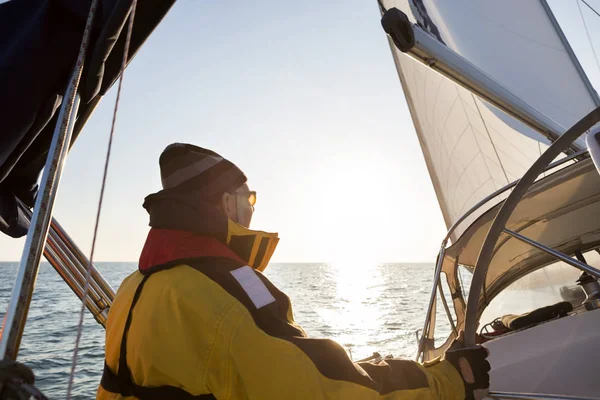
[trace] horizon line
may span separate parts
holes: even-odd
[[[268,264],[332,264],[331,262],[321,261],[275,261]],[[419,264],[427,264],[436,263],[433,261],[380,261],[373,264],[387,264],[402,263],[404,264],[408,263]],[[138,261],[117,261],[111,260],[107,261],[101,260],[103,261],[95,261],[94,264],[105,263],[138,263]],[[19,263],[19,260],[0,260],[0,263]],[[46,259],[40,263],[49,263]]]

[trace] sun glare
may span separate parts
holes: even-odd
[[[384,284],[380,268],[377,264],[366,261],[368,258],[345,258],[329,264],[331,268],[333,281],[335,285],[335,297],[332,305],[318,310],[324,320],[329,321],[338,333],[335,337],[350,352],[355,349],[353,356],[364,357],[377,350],[368,344],[371,339],[371,332],[377,329],[379,321],[382,317],[382,313],[376,305]]]
[[[360,303],[363,299],[372,294],[372,289],[379,283],[378,280],[379,275],[376,270],[377,264],[356,259],[350,260],[340,261],[330,264],[333,268],[337,277],[337,290],[338,296],[352,303]]]

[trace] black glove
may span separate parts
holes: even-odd
[[[454,366],[460,374],[463,380],[465,387],[465,396],[466,400],[477,400],[485,398],[489,392],[490,380],[489,372],[491,367],[487,359],[488,353],[487,349],[479,345],[469,348],[464,348],[463,343],[464,333],[461,331],[458,338],[452,344],[446,352],[444,358]]]
[[[35,379],[34,375],[31,369],[25,365],[16,361],[6,360],[0,361],[0,399],[5,400],[27,400],[31,398],[40,399],[46,399],[46,397],[33,386]]]

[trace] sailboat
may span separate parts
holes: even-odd
[[[430,360],[443,354],[460,330],[465,330],[467,346],[482,342],[490,351],[492,396],[498,398],[587,398],[600,396],[600,385],[593,368],[600,351],[600,264],[597,256],[600,245],[600,180],[597,147],[600,98],[591,84],[546,0],[488,2],[460,0],[379,1],[383,24],[432,182],[448,229],[438,255],[429,306],[424,326],[419,338],[417,359]],[[438,306],[447,318],[439,319]]]
[[[600,120],[600,101],[545,1],[480,2],[463,0],[378,1],[393,56],[448,230],[439,250],[427,316],[419,341],[418,359],[429,360],[441,355],[462,328],[466,332],[467,346],[482,341],[491,351],[493,397],[500,398],[589,398],[600,394],[600,382],[594,378],[595,356],[600,348],[600,305],[596,288],[600,271],[586,262],[600,245],[600,177],[594,163],[595,126]],[[11,1],[0,5],[0,36],[8,39],[2,49],[0,74],[5,80],[0,96],[4,134],[0,138],[0,231],[13,237],[27,237],[0,339],[0,357],[16,360],[42,254],[103,327],[115,292],[51,214],[67,152],[108,89],[119,79],[134,55],[169,10],[175,0],[105,0],[48,2],[43,0]],[[504,316],[491,311],[496,301],[516,287],[522,295],[541,287],[557,287],[555,295],[570,299],[571,309],[518,329],[497,333],[494,322]],[[448,330],[436,317],[439,303],[448,316]],[[436,341],[436,332],[442,332],[441,342]]]

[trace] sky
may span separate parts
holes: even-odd
[[[278,2],[267,0],[256,2],[221,2],[214,0],[179,0],[132,62],[125,75],[95,256],[96,261],[137,261],[148,230],[148,215],[142,207],[144,197],[161,189],[158,156],[169,142],[186,142],[209,148],[236,163],[248,175],[250,187],[259,193],[252,228],[278,232],[281,240],[273,262],[433,262],[446,230],[428,174],[374,0]],[[116,84],[95,112],[68,157],[53,214],[85,253],[89,254],[114,103]],[[595,63],[575,1],[552,0],[552,7],[593,83],[599,88],[600,72]],[[24,240],[0,237],[0,260],[20,260]],[[600,38],[599,19],[586,9],[583,10],[593,37]],[[600,10],[600,0],[588,1]]]

